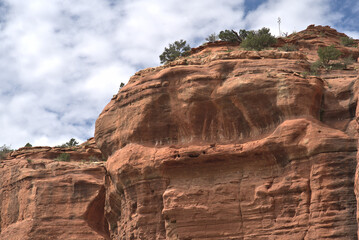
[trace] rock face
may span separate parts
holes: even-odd
[[[104,205],[105,197],[104,178],[106,170],[101,162],[93,162],[100,151],[92,145],[88,143],[78,147],[68,149],[44,147],[28,148],[23,148],[11,153],[10,158],[0,162],[0,240],[34,239],[38,240],[59,239],[82,239],[90,240],[109,239],[108,225],[104,217]],[[70,155],[70,162],[55,161],[53,158],[57,157],[61,153],[66,153]],[[89,159],[92,161],[77,162],[79,156],[83,159]]]
[[[46,147],[22,148],[11,153],[7,159],[0,161],[0,240],[35,239],[142,239],[199,240],[210,239],[277,240],[358,239],[359,201],[357,150],[359,111],[358,107],[358,61],[335,62],[341,69],[319,69],[315,75],[311,69],[311,64],[318,59],[317,52],[318,47],[333,45],[342,52],[342,57],[359,58],[359,48],[342,46],[339,38],[346,36],[331,28],[312,25],[303,31],[278,40],[274,48],[261,51],[247,51],[234,44],[219,42],[204,45],[192,50],[190,55],[159,67],[140,71],[115,95],[96,121],[95,138],[75,148],[56,148]],[[288,44],[294,45],[298,50],[289,52],[281,49]],[[70,161],[59,161],[62,154],[70,155]]]
[[[213,44],[193,50],[191,55],[157,68],[146,69],[136,73],[103,110],[96,123],[95,140],[103,154],[108,157],[107,164],[105,214],[112,239],[330,239],[357,239],[357,201],[354,191],[357,145],[357,127],[356,120],[358,63],[354,62],[339,70],[320,70],[317,76],[309,73],[311,63],[318,59],[315,51],[321,46],[334,45],[343,52],[343,56],[358,57],[358,48],[341,46],[340,39],[343,35],[328,27],[310,26],[306,30],[278,41],[278,47],[288,44],[294,44],[299,51],[287,52],[278,49],[259,51],[246,51],[234,45]]]

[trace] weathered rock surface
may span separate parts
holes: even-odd
[[[24,148],[12,152],[10,158],[0,161],[0,240],[19,240],[78,239],[109,239],[108,225],[104,217],[104,203],[105,197],[104,178],[106,171],[102,162],[94,162],[95,158],[102,155],[91,140],[84,145],[72,148],[54,148],[46,147]],[[66,153],[70,155],[70,162],[66,162],[54,160],[60,153]],[[80,159],[84,162],[76,162]]]
[[[276,48],[260,51],[247,51],[234,44],[216,42],[192,49],[191,55],[159,67],[139,71],[112,99],[97,119],[95,138],[76,148],[54,148],[46,147],[22,148],[11,153],[8,158],[0,162],[0,240],[35,239],[179,239],[183,240],[216,239],[243,239],[247,240],[282,239],[306,240],[327,239],[358,239],[359,201],[357,150],[359,111],[357,107],[358,91],[358,61],[337,70],[319,70],[317,75],[310,73],[310,65],[318,59],[316,52],[319,47],[333,45],[343,53],[342,57],[359,58],[359,48],[342,46],[339,39],[345,35],[329,27],[309,26],[306,30],[278,40]],[[294,44],[298,50],[287,52],[278,48],[286,44]],[[63,153],[70,154],[70,162],[56,160]],[[108,157],[106,164],[99,161]]]
[[[290,43],[298,47],[299,51],[287,52],[276,49],[257,52],[244,50],[232,45],[213,44],[193,50],[190,56],[157,68],[146,69],[136,73],[103,110],[96,123],[95,139],[98,146],[108,158],[107,164],[105,214],[112,239],[327,239],[357,239],[357,202],[354,191],[357,145],[357,127],[356,120],[358,63],[352,63],[342,70],[320,70],[318,76],[310,75],[310,64],[318,59],[315,51],[321,46],[334,45],[346,55],[358,56],[358,48],[340,46],[340,38],[344,35],[328,27],[311,26],[304,31],[278,42],[278,46]]]
[[[263,139],[240,144],[190,146],[178,148],[169,146],[155,149],[136,144],[129,144],[111,157],[107,166],[111,177],[111,188],[107,197],[107,214],[117,220],[118,234],[130,238],[131,234],[140,239],[156,238],[181,239],[277,239],[281,237],[288,239],[317,239],[328,237],[347,239],[351,237],[355,239],[356,230],[355,209],[356,202],[353,190],[353,177],[355,170],[356,141],[340,131],[331,129],[319,123],[305,119],[287,120],[278,127],[274,133]],[[120,201],[122,208],[117,209],[111,204]]]

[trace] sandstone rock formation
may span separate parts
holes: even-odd
[[[90,140],[81,146],[72,148],[57,148],[45,147],[23,148],[11,153],[10,158],[0,161],[0,240],[19,240],[78,239],[109,239],[108,225],[103,213],[105,196],[104,179],[106,171],[102,162],[93,162],[102,155],[94,145],[94,139]],[[65,162],[53,160],[62,153],[70,154],[70,162]]]
[[[103,110],[96,123],[95,140],[102,152],[109,157],[107,163],[105,215],[108,222],[112,239],[329,239],[357,239],[356,198],[354,190],[357,144],[357,133],[356,120],[358,63],[353,63],[341,70],[321,70],[317,77],[310,73],[310,64],[319,58],[315,51],[321,46],[328,46],[333,44],[346,55],[355,58],[359,55],[358,48],[340,46],[342,34],[328,27],[310,26],[306,30],[278,41],[278,47],[287,44],[294,44],[299,51],[287,52],[276,49],[260,51],[246,51],[234,45],[212,44],[193,50],[189,57],[179,59],[161,67],[146,69],[136,73]]]
[[[316,75],[310,71],[311,64],[318,59],[317,52],[318,47],[333,45],[343,53],[342,57],[359,58],[359,48],[342,46],[339,39],[345,35],[329,27],[311,25],[306,30],[280,39],[274,48],[261,51],[247,51],[234,44],[215,42],[192,49],[191,55],[156,68],[150,68],[137,72],[123,88],[114,96],[96,121],[95,138],[76,148],[62,148],[40,147],[19,149],[0,162],[0,240],[29,239],[169,239],[185,240],[206,239],[243,239],[247,240],[270,239],[314,240],[319,239],[358,239],[359,201],[357,150],[359,111],[357,107],[359,62],[349,63],[341,69],[320,69]],[[71,154],[69,163],[55,160],[62,153]],[[286,44],[293,44],[299,50],[287,52],[280,49]],[[107,163],[99,161],[107,158]]]

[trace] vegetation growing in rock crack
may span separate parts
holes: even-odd
[[[342,45],[350,47],[354,47],[356,44],[353,38],[347,37],[341,37],[340,40],[342,44]]]
[[[287,43],[285,44],[281,47],[279,47],[279,50],[285,51],[287,52],[292,51],[296,51],[298,50],[296,46],[292,44],[287,44]]]
[[[319,70],[322,66],[322,64],[320,60],[313,62],[310,66],[310,73],[313,75],[318,75],[319,71]]]
[[[188,55],[191,48],[186,42],[185,40],[178,40],[180,41],[176,41],[168,46],[169,47],[165,47],[164,52],[159,56],[161,64],[173,61],[174,60],[179,57]]]
[[[259,51],[263,49],[271,46],[275,44],[276,42],[276,38],[272,35],[270,34],[270,30],[271,29],[263,27],[265,28],[260,29],[257,31],[248,31],[246,37],[243,41],[241,45],[244,48],[250,50],[255,50]]]
[[[350,55],[346,57],[343,59],[343,64],[344,68],[345,68],[349,67],[347,66],[354,63],[355,61],[352,55]]]
[[[63,161],[68,162],[70,161],[70,154],[66,153],[61,153],[55,160],[59,161]]]

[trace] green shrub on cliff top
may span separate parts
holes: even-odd
[[[188,55],[188,54],[191,49],[191,47],[183,40],[179,40],[181,41],[176,41],[172,44],[168,44],[170,45],[167,47],[165,47],[164,52],[159,56],[161,64],[172,61],[181,56],[185,56]]]
[[[213,33],[209,35],[205,40],[208,42],[214,42],[218,40],[219,38],[217,34],[215,33]]]
[[[78,146],[79,142],[78,142],[73,138],[71,138],[69,142],[65,143],[67,144],[67,146],[71,147]]]
[[[72,138],[68,141],[70,142],[67,142],[61,145],[56,146],[56,147],[60,147],[64,148],[69,147],[73,147],[78,146],[79,142],[76,141],[76,139]]]
[[[270,33],[270,29],[266,28],[263,28],[257,31],[248,31],[246,37],[243,41],[241,45],[243,47],[246,49],[251,50],[255,50],[259,51],[263,49],[271,46],[276,43],[276,38],[272,35]]]
[[[236,31],[230,30],[223,30],[225,31],[221,31],[218,36],[221,39],[219,40],[230,42],[241,42],[241,38],[240,40],[238,33],[234,32]]]
[[[225,30],[220,32],[218,36],[221,39],[219,40],[230,42],[236,42],[241,43],[247,36],[249,32],[250,31],[244,30],[246,29],[242,29],[237,32],[233,30]]]

